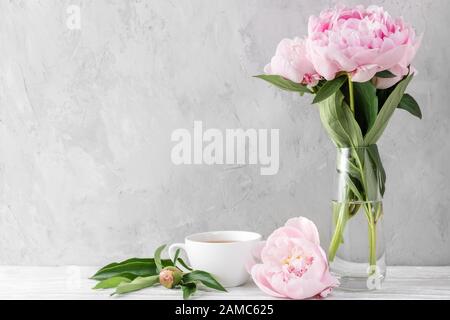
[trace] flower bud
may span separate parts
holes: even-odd
[[[179,269],[175,267],[169,267],[171,266],[163,268],[159,274],[159,278],[160,284],[169,289],[170,289],[177,285],[181,282],[182,276],[182,271]]]

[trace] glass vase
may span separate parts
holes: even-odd
[[[355,148],[337,148],[336,180],[336,194],[332,204],[332,234],[328,254],[331,271],[339,278],[342,289],[351,290],[373,290],[380,289],[386,273],[385,254],[385,247],[383,231],[383,211],[382,196],[384,192],[385,173],[376,144],[367,147]]]

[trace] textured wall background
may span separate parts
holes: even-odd
[[[319,11],[334,1],[275,1],[271,0],[183,1],[179,0],[11,1],[1,0],[0,9],[0,264],[98,264],[135,255],[149,255],[159,243],[181,240],[186,233],[214,229],[251,229],[267,234],[291,216],[304,215],[318,223],[323,241],[327,244],[330,225],[330,202],[335,151],[320,125],[317,111],[308,100],[277,90],[249,76],[260,73],[281,38],[305,34],[308,16]],[[450,265],[450,172],[449,168],[450,100],[449,80],[450,38],[447,28],[450,4],[447,0],[385,1],[358,1],[382,4],[394,15],[401,14],[426,35],[415,65],[420,71],[409,90],[419,101],[425,117],[421,122],[401,110],[396,113],[380,144],[388,176],[385,217],[390,264]],[[274,176],[260,176],[257,166],[175,166],[170,162],[171,132],[179,127],[192,128],[194,120],[203,120],[205,127],[230,128],[280,128],[280,172]],[[68,4],[81,4],[82,30],[72,32],[66,26]]]

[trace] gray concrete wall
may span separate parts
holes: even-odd
[[[260,73],[281,38],[306,34],[307,17],[334,2],[321,0],[307,1],[240,0],[76,1],[44,0],[10,1],[0,0],[0,264],[98,264],[131,256],[149,255],[158,244],[181,240],[185,234],[211,229],[248,229],[267,234],[291,216],[304,215],[317,222],[324,245],[329,241],[330,202],[335,151],[320,125],[318,114],[310,99],[279,91],[250,76]],[[388,175],[384,212],[389,264],[428,265],[450,265],[450,159],[449,20],[450,2],[445,0],[373,1],[345,1],[381,4],[394,15],[400,14],[426,34],[415,63],[419,72],[409,89],[423,107],[424,119],[419,121],[403,111],[397,111],[379,144]],[[202,120],[205,126],[219,128],[280,128],[280,170],[276,176],[261,176],[256,166],[174,166],[170,160],[172,130],[180,127],[191,128],[194,120]],[[67,8],[71,3],[81,5],[81,31],[66,28]]]

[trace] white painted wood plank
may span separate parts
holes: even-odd
[[[109,297],[110,290],[96,291],[91,289],[97,282],[87,279],[99,268],[95,267],[79,267],[75,266],[53,267],[0,266],[0,299],[181,299],[181,292],[176,290],[170,290],[160,287],[151,288],[127,295],[118,297]],[[328,299],[450,299],[450,267],[389,267],[387,277],[381,290],[366,292],[348,292],[337,289]],[[228,293],[223,293],[211,291],[200,291],[196,294],[195,299],[216,299],[239,300],[253,299],[262,300],[272,298],[262,293],[253,283],[249,281],[246,285],[236,288],[231,288]]]

